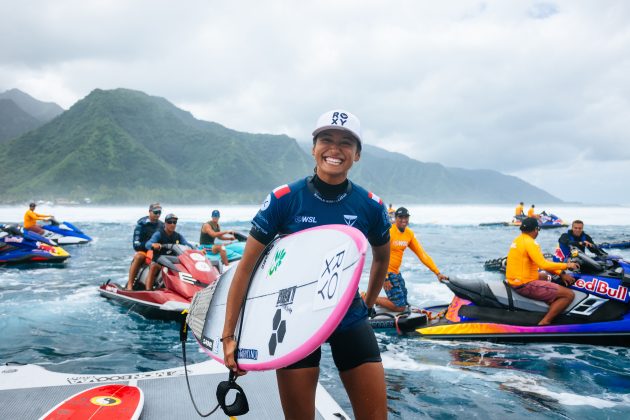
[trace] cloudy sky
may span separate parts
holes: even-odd
[[[362,122],[365,142],[418,159],[456,167],[493,169],[518,176],[566,200],[590,203],[630,203],[630,1],[422,1],[418,0],[256,1],[158,1],[154,0],[54,1],[0,0],[0,91],[16,87],[41,100],[53,101],[67,108],[94,89],[129,88],[164,97],[202,119],[214,121],[239,131],[287,134],[302,141],[308,140],[317,116],[330,108],[343,107],[358,115]]]

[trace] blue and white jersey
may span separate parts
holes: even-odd
[[[349,182],[346,191],[333,200],[328,200],[321,196],[314,186],[311,176],[290,184],[285,184],[273,190],[266,198],[257,214],[252,221],[253,226],[251,232],[252,236],[263,244],[268,244],[278,234],[288,234],[317,226],[335,224],[345,224],[356,228],[364,234],[372,246],[381,246],[389,241],[389,230],[391,226],[385,206],[379,197],[357,185]]]

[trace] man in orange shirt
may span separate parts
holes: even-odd
[[[449,277],[441,274],[431,257],[426,253],[413,232],[408,226],[409,222],[409,212],[405,207],[399,207],[395,213],[395,222],[390,229],[390,257],[387,277],[384,283],[383,287],[388,297],[377,297],[376,304],[393,311],[404,311],[408,305],[407,296],[407,290],[405,286],[405,282],[400,272],[400,268],[405,250],[409,247],[418,257],[424,265],[432,271],[438,278],[441,281]]]
[[[571,303],[574,297],[574,292],[570,289],[559,285],[548,280],[548,274],[543,271],[539,273],[539,268],[560,275],[561,280],[568,286],[574,283],[575,279],[570,275],[564,272],[567,268],[571,270],[579,270],[579,265],[573,262],[565,263],[555,263],[545,259],[539,245],[535,240],[538,235],[540,229],[536,218],[529,217],[524,219],[520,227],[521,233],[512,243],[507,257],[506,274],[507,283],[519,294],[532,299],[546,302],[549,306],[549,310],[538,325],[547,325]]]
[[[41,227],[37,225],[37,220],[49,220],[54,216],[50,215],[40,214],[35,212],[36,205],[33,201],[29,205],[29,210],[27,210],[24,216],[24,221],[23,226],[24,228],[39,234],[42,235],[45,233]]]
[[[514,218],[517,220],[521,220],[526,217],[524,211],[524,202],[521,201],[517,207],[515,209],[515,213]]]

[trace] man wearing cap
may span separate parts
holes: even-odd
[[[233,231],[221,231],[219,223],[220,214],[219,210],[214,209],[211,214],[211,220],[204,223],[201,228],[199,243],[206,251],[216,255],[219,254],[222,262],[226,267],[229,264],[225,247],[219,244],[215,244],[215,240],[218,239],[226,241],[234,241]]]
[[[383,286],[386,293],[387,297],[378,297],[375,303],[389,310],[401,312],[405,310],[408,305],[407,295],[407,291],[404,280],[400,272],[400,268],[405,250],[409,248],[417,255],[421,262],[435,274],[439,281],[449,278],[441,273],[432,259],[424,250],[422,246],[417,239],[413,231],[408,227],[410,214],[405,207],[400,207],[395,212],[395,222],[390,229],[390,258],[387,276]]]
[[[146,257],[147,248],[145,248],[145,244],[157,230],[163,227],[163,223],[159,220],[162,210],[160,203],[154,203],[149,205],[149,214],[139,219],[134,230],[133,239],[133,247],[136,252],[134,256],[130,267],[126,289],[129,290],[133,290],[133,284],[139,270],[145,261]]]
[[[539,269],[545,270],[555,274],[560,274],[560,279],[568,286],[573,284],[576,280],[571,276],[563,271],[567,269],[576,270],[580,267],[574,262],[564,263],[551,262],[545,259],[539,245],[536,241],[540,228],[536,218],[528,217],[522,221],[520,228],[522,232],[512,243],[507,257],[506,276],[507,283],[519,294],[532,299],[546,302],[549,306],[549,310],[538,324],[542,326],[547,325],[571,303],[574,297],[573,291],[566,287],[561,286],[548,280],[549,276],[544,272],[539,273]]]
[[[156,231],[146,243],[145,246],[146,249],[154,249],[153,260],[150,267],[145,286],[146,290],[152,290],[154,281],[160,266],[155,262],[162,253],[161,249],[164,244],[179,244],[194,248],[184,237],[184,236],[175,231],[178,220],[177,216],[171,212],[165,216],[163,227]]]
[[[23,225],[24,229],[29,230],[41,235],[45,233],[41,227],[37,225],[37,220],[49,220],[54,216],[50,215],[40,214],[35,212],[36,203],[32,202],[29,205],[29,210],[26,211],[24,215],[24,221]]]

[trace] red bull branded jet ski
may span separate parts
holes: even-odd
[[[21,226],[12,224],[0,224],[0,264],[19,264],[42,263],[59,263],[63,262],[70,257],[69,253],[46,238],[34,232],[28,230],[24,230]]]
[[[577,281],[570,288],[576,293],[573,302],[548,326],[537,325],[549,309],[546,303],[530,299],[517,294],[506,284],[499,281],[492,282],[479,279],[468,280],[452,278],[444,282],[455,295],[450,304],[426,308],[434,317],[416,331],[424,337],[451,339],[487,339],[499,341],[537,341],[580,342],[630,346],[630,263],[620,257],[608,255],[595,259],[574,248],[570,259],[580,265],[580,271],[573,274]]]

